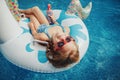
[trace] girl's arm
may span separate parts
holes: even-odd
[[[49,41],[49,39],[45,33],[36,33],[38,34],[34,34],[33,37],[38,40],[45,41]]]

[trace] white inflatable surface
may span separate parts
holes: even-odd
[[[37,72],[50,73],[63,71],[69,69],[78,63],[71,64],[69,67],[63,68],[56,68],[50,63],[46,57],[46,48],[42,46],[35,42],[31,34],[30,33],[30,29],[29,31],[28,24],[29,20],[25,18],[23,19],[18,23],[16,21],[12,15],[11,14],[4,0],[0,0],[0,36],[0,42],[1,42],[0,46],[0,50],[7,60],[8,60],[12,63],[16,65],[25,69]],[[87,29],[85,25],[82,21],[81,19],[74,15],[68,15],[64,12],[66,11],[58,10],[54,10],[54,13],[57,20],[62,26],[69,26],[69,27],[71,31],[70,33],[72,37],[74,37],[77,42],[77,43],[79,46],[80,55],[80,59],[82,59],[85,54],[89,44],[89,37]]]

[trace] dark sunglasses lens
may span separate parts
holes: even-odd
[[[66,39],[67,42],[70,42],[71,40],[70,36],[69,38],[68,36]]]
[[[58,42],[58,47],[62,47],[64,44],[64,42]]]

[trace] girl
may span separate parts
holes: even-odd
[[[26,10],[21,10],[19,11],[23,13],[27,16],[26,17],[30,18],[29,27],[31,30],[32,34],[35,39],[49,42],[47,48],[46,53],[48,60],[54,65],[52,66],[59,67],[65,67],[69,65],[78,61],[79,61],[79,54],[78,47],[75,41],[70,35],[69,33],[70,31],[69,27],[64,27],[58,24],[55,23],[57,23],[54,15],[49,15],[51,18],[54,24],[50,26],[48,21],[42,12],[38,7],[34,7]]]

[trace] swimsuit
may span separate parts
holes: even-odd
[[[58,24],[50,25],[49,26],[45,24],[43,24],[39,26],[37,30],[38,33],[42,33],[43,32],[47,35],[50,40],[51,37],[49,33],[48,34],[48,29],[55,26],[59,26]],[[63,32],[65,32],[65,28],[62,26],[60,26],[62,28]]]

